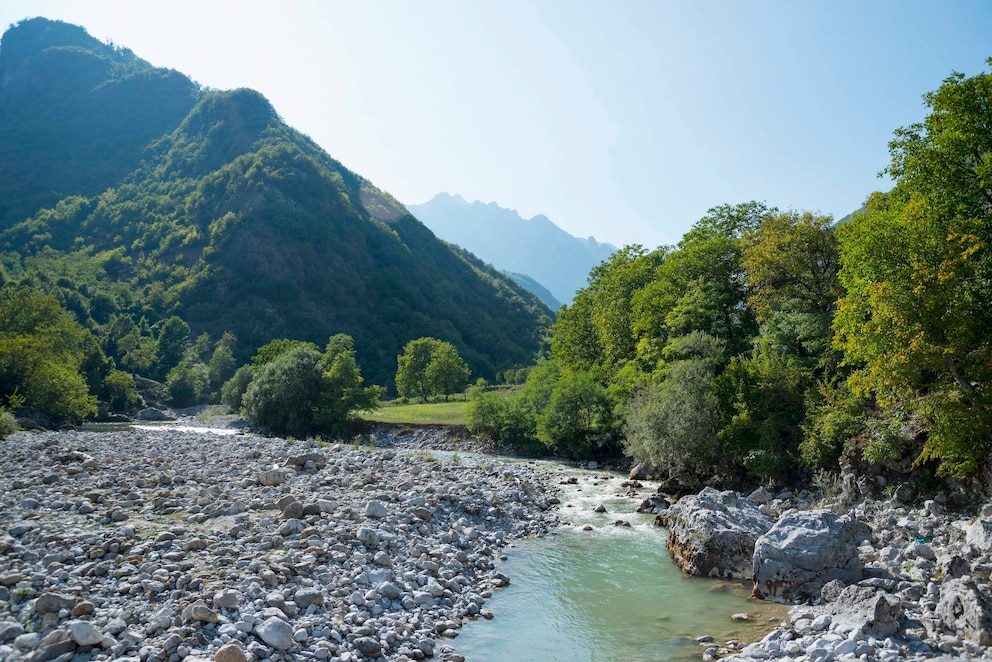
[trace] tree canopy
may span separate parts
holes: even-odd
[[[434,396],[446,396],[463,388],[470,373],[469,368],[452,344],[431,337],[423,337],[408,342],[397,360],[396,385],[401,397],[416,398],[424,401]]]

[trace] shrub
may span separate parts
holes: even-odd
[[[243,397],[253,377],[253,367],[249,363],[238,368],[230,379],[225,382],[221,388],[221,402],[229,407],[232,411],[237,412],[241,410]]]
[[[0,439],[4,439],[14,432],[18,430],[17,422],[14,416],[9,412],[5,410],[0,410]]]

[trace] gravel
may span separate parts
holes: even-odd
[[[424,451],[320,444],[314,442],[163,428],[105,432],[17,433],[0,443],[0,473],[4,478],[0,501],[0,660],[234,661],[269,660],[410,660],[432,658],[468,619],[491,614],[479,608],[506,579],[494,569],[502,547],[515,538],[542,534],[557,524],[549,491],[556,476],[526,464],[504,464],[490,458],[436,458]]]

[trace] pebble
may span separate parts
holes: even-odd
[[[493,618],[482,606],[495,588],[508,585],[510,578],[494,571],[503,547],[524,536],[541,535],[558,524],[549,496],[556,474],[522,464],[504,465],[492,458],[463,458],[457,463],[431,458],[416,450],[395,451],[382,438],[374,449],[246,435],[226,435],[164,428],[105,432],[68,431],[13,434],[5,440],[0,469],[7,482],[0,496],[0,589],[21,598],[0,602],[0,660],[116,660],[120,662],[228,662],[305,660],[424,659],[435,656],[435,637],[455,637],[467,616]]]
[[[844,605],[844,582],[832,582],[825,586],[818,604],[794,605],[789,620],[760,640],[728,656],[725,651],[710,657],[728,662],[750,662],[773,659],[810,661],[843,660],[911,660],[992,659],[992,649],[980,642],[992,642],[992,601],[970,604],[958,596],[962,586],[975,586],[975,595],[992,595],[992,538],[984,538],[984,531],[992,528],[992,503],[983,507],[977,520],[972,521],[954,513],[936,497],[917,509],[906,506],[913,492],[901,486],[892,500],[886,501],[867,498],[851,507],[850,514],[871,527],[873,539],[862,541],[858,549],[864,569],[864,578],[853,589],[878,598],[860,606]],[[902,617],[893,620],[891,613],[894,604]],[[887,629],[884,633],[872,633],[875,627]],[[879,613],[886,620],[878,623]]]

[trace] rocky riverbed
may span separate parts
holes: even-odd
[[[749,496],[709,489],[684,498],[659,515],[671,525],[669,547],[676,562],[690,573],[753,579],[755,594],[793,605],[790,618],[756,644],[720,643],[701,636],[703,659],[742,662],[775,659],[811,661],[860,660],[992,659],[992,503],[977,512],[955,512],[940,494],[915,506],[901,500],[913,497],[897,489],[895,498],[881,499],[867,497],[846,508],[836,501],[831,509],[797,505],[791,492],[774,498],[762,489]]]
[[[138,429],[129,431],[17,433],[0,443],[0,660],[115,661],[370,660],[460,659],[447,644],[467,619],[493,617],[485,608],[487,597],[510,580],[495,569],[501,548],[517,537],[542,534],[555,523],[552,475],[528,465],[456,457],[437,458],[423,451],[322,444],[245,435],[217,435],[199,431]]]

